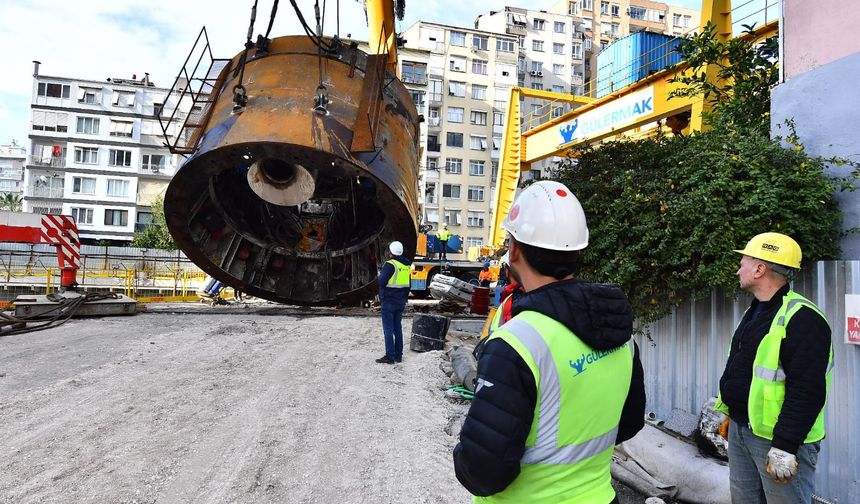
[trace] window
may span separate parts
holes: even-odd
[[[644,20],[646,15],[646,8],[642,7],[634,6],[630,6],[628,11],[630,18],[635,19]]]
[[[534,73],[542,73],[542,62],[534,61],[532,61],[531,66],[531,72]]]
[[[560,43],[553,43],[553,53],[556,54],[564,54],[564,44]]]
[[[479,211],[467,210],[467,226],[474,227],[483,227],[484,223],[484,211]]]
[[[425,104],[425,91],[419,90],[407,89],[412,99],[417,111],[420,113],[423,113]]]
[[[552,118],[556,118],[561,116],[562,114],[563,116],[563,107],[553,107],[552,112]]]
[[[620,24],[618,23],[612,23],[611,26],[611,35],[615,37],[621,36],[620,35]]]
[[[531,84],[531,88],[535,90],[543,90],[544,88],[543,84],[539,82],[532,82]]]
[[[460,192],[461,186],[458,184],[443,184],[443,198],[458,199],[460,198]]]
[[[493,115],[493,125],[496,126],[504,126],[504,113],[500,112],[494,112]]]
[[[432,171],[438,170],[438,158],[436,158],[428,157],[427,162],[426,169]]]
[[[582,44],[573,44],[572,47],[572,58],[575,59],[582,59],[583,48]]]
[[[123,166],[127,167],[131,166],[131,160],[132,152],[124,150],[110,149],[109,152],[109,160],[108,164],[111,166]]]
[[[100,121],[98,118],[86,117],[77,117],[77,123],[76,132],[82,134],[96,135],[99,134],[99,125]]]
[[[681,21],[682,17],[681,14],[673,14],[673,26],[679,27],[683,26]]]
[[[456,158],[446,158],[445,172],[451,174],[462,174],[462,159]]]
[[[150,170],[154,172],[162,171],[165,167],[166,159],[164,155],[156,154],[143,154],[141,167],[146,170]]]
[[[483,244],[483,239],[480,237],[466,237],[465,242],[465,246],[468,251],[469,248],[476,247],[481,247]]]
[[[469,165],[469,176],[483,176],[484,174],[485,161],[481,160],[470,160]]]
[[[464,108],[460,107],[448,107],[447,112],[447,118],[448,122],[455,123],[462,123],[464,120]]]
[[[35,206],[34,206],[31,213],[38,214],[62,214],[62,208],[61,208]]]
[[[475,150],[487,150],[487,137],[479,135],[470,135],[470,149]]]
[[[437,135],[428,135],[427,140],[428,145],[427,149],[431,152],[440,152],[441,148]]]
[[[537,18],[533,20],[533,26],[534,30],[543,31],[545,30],[545,20]]]
[[[463,134],[461,133],[448,132],[446,135],[446,145],[450,147],[463,147]]]
[[[601,33],[607,35],[611,34],[611,23],[609,22],[601,22]]]
[[[658,10],[654,9],[648,9],[647,14],[647,20],[655,22],[663,23],[665,16],[665,11]]]
[[[582,0],[582,10],[586,10],[593,11],[593,0]]]
[[[541,110],[542,112],[543,105],[537,104],[532,104],[531,107],[531,115],[536,116],[540,115],[542,114]]]
[[[91,104],[101,104],[101,90],[97,88],[93,88],[79,87],[78,98],[78,103]]]
[[[688,15],[684,15],[683,18],[683,27],[685,28],[689,28],[691,23],[691,16]]]
[[[104,225],[113,226],[126,226],[127,224],[128,211],[124,210],[120,210],[106,209],[105,212]]]
[[[114,91],[113,105],[123,107],[134,107],[135,103],[135,91]]]
[[[427,65],[423,63],[407,61],[403,61],[402,66],[402,73],[401,80],[406,83],[425,84],[427,77]]]
[[[39,83],[37,93],[40,96],[59,98],[69,98],[70,94],[70,85],[65,85],[53,83]]]
[[[158,118],[161,114],[163,110],[164,104],[162,103],[154,103],[153,106],[153,115]]]
[[[515,41],[510,40],[497,39],[496,48],[497,52],[502,52],[513,53],[515,49]]]
[[[457,31],[450,31],[450,44],[454,46],[465,47],[466,43],[466,33]]]
[[[117,121],[112,120],[110,124],[110,136],[117,137],[131,138],[132,136],[133,122]]]
[[[473,84],[472,87],[472,91],[471,98],[477,100],[486,100],[486,94],[487,88],[486,86]]]
[[[498,175],[498,163],[494,161],[491,164],[491,185],[495,185],[497,181]]]
[[[610,5],[608,1],[601,1],[600,7],[600,11],[601,15],[609,15],[610,11]]]
[[[431,79],[429,82],[429,98],[431,102],[440,102],[442,99],[442,92],[443,86],[441,80],[435,80]]]
[[[472,74],[487,75],[488,71],[487,61],[483,60],[473,59],[472,62]]]
[[[560,85],[553,85],[552,87],[552,91],[558,93],[564,93],[564,86]]]
[[[462,223],[461,218],[461,214],[460,210],[455,210],[445,210],[445,223],[449,225],[461,225]],[[458,188],[458,195],[459,193],[459,185]]]
[[[92,147],[76,147],[74,152],[75,156],[75,162],[81,164],[98,164],[98,148]]]
[[[68,114],[64,113],[38,110],[33,110],[33,130],[41,131],[60,132],[68,132]]]
[[[543,41],[535,40],[533,40],[533,50],[536,51],[543,52]]]
[[[459,97],[465,97],[466,87],[466,83],[464,82],[449,81],[449,95]]]
[[[615,17],[619,17],[620,15],[620,4],[614,3],[611,6],[611,15]]]
[[[78,225],[85,224],[92,224],[93,218],[93,209],[89,208],[71,208],[71,213],[75,220]]]
[[[449,60],[449,70],[457,72],[465,72],[467,62],[467,58],[459,56],[451,56]]]
[[[124,197],[128,196],[129,188],[129,181],[124,179],[107,179],[107,196],[116,197]]]
[[[608,42],[606,41],[600,41],[600,51],[602,51],[608,46]]]
[[[590,39],[585,39],[584,44],[585,50],[587,51],[591,51],[592,49],[592,40]]]
[[[87,177],[73,177],[73,188],[72,192],[76,194],[86,194],[90,195],[95,194],[95,189],[96,179]]]
[[[487,112],[479,111],[471,111],[471,123],[475,125],[487,125]]]
[[[472,40],[472,47],[476,49],[483,50],[488,50],[488,37],[474,34]]]
[[[469,186],[468,193],[468,200],[478,202],[484,201],[484,193],[485,189],[484,186]]]
[[[553,74],[556,75],[563,75],[564,71],[564,65],[562,64],[553,64]]]
[[[556,22],[558,21],[554,22],[554,32],[557,33],[565,33],[565,23],[563,22]]]
[[[507,63],[496,63],[496,75],[497,79],[507,80],[509,79],[502,79],[505,77],[510,77],[516,74],[516,65]]]
[[[505,100],[498,99],[493,101],[493,107],[496,109],[503,109],[507,108],[507,101]]]
[[[500,136],[494,135],[492,139],[493,143],[493,150],[496,151],[500,150],[500,148],[502,141],[502,137]]]
[[[592,31],[593,29],[593,22],[592,18],[583,18],[582,21],[582,26],[588,31]]]

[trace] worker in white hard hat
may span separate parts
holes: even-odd
[[[833,351],[830,326],[823,312],[812,302],[791,289],[787,278],[801,267],[802,250],[793,238],[780,233],[768,232],[753,237],[742,250],[734,250],[741,255],[737,274],[741,288],[755,296],[734,332],[724,373],[720,380],[716,409],[730,416],[728,453],[732,502],[748,504],[810,503],[814,489],[815,469],[821,441],[825,436],[824,409],[833,368]]]
[[[447,245],[452,235],[448,228],[447,223],[443,223],[441,229],[435,234],[440,243],[440,260],[447,260]]]
[[[633,315],[627,297],[614,286],[587,283],[574,278],[580,259],[580,251],[588,245],[589,234],[584,211],[574,194],[563,184],[544,180],[522,190],[502,224],[509,234],[509,262],[513,275],[525,291],[513,299],[513,318],[499,327],[488,339],[479,360],[476,392],[453,453],[456,477],[479,503],[574,503],[607,504],[618,502],[611,484],[610,465],[615,444],[630,438],[644,426],[645,398],[643,373],[636,346],[632,339]]]
[[[379,274],[378,279],[380,290],[381,314],[385,346],[385,355],[375,360],[379,364],[391,364],[401,362],[403,351],[402,316],[406,305],[410,289],[410,267],[411,263],[404,255],[404,245],[398,241],[392,241],[388,247],[390,258],[384,264]]]

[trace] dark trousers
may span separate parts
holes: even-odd
[[[447,248],[447,240],[440,240],[441,249],[440,250],[440,258],[443,259],[447,259],[447,254],[446,256]]]
[[[398,361],[402,359],[403,347],[402,320],[402,315],[405,307],[401,305],[395,305],[383,303],[381,309],[381,314],[385,344],[385,348],[386,356],[390,359]]]

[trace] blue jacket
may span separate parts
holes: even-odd
[[[382,305],[405,306],[407,302],[410,289],[406,288],[392,288],[386,287],[390,278],[394,275],[395,269],[393,265],[386,263],[380,272],[378,279],[380,290],[379,297]],[[407,266],[411,265],[411,261],[402,256],[398,256],[390,258]]]

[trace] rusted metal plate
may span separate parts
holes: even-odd
[[[225,70],[219,81],[223,83],[194,152],[171,181],[165,200],[167,223],[180,248],[202,269],[225,284],[263,298],[290,304],[319,305],[346,303],[372,296],[376,288],[375,281],[389,241],[403,241],[407,254],[413,253],[417,234],[418,116],[407,90],[397,80],[381,88],[376,110],[370,98],[364,114],[359,106],[371,86],[365,82],[368,56],[355,48],[342,47],[322,59],[323,82],[329,96],[327,115],[312,111],[319,79],[317,48],[306,36],[274,38],[267,53],[257,58],[252,49],[242,83],[247,90],[248,104],[236,113],[231,93],[237,82],[234,72]],[[377,149],[364,152],[352,148],[357,136],[375,139]],[[299,181],[312,191],[310,198],[296,205],[306,192],[297,190]],[[377,116],[375,133],[370,131],[372,114]],[[227,68],[237,69],[241,52]],[[387,73],[382,80],[395,78]]]

